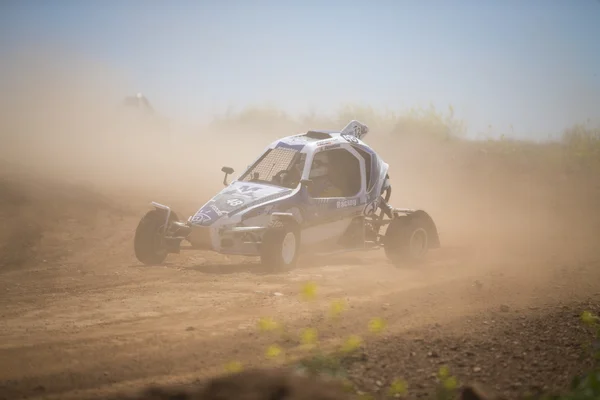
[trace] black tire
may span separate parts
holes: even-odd
[[[162,264],[165,260],[169,252],[162,237],[162,232],[164,228],[166,213],[165,211],[155,209],[148,212],[141,219],[136,229],[134,241],[134,249],[136,257],[139,261],[147,265],[155,265]],[[177,216],[172,212],[168,222],[172,222],[177,220]]]
[[[296,266],[300,248],[300,233],[296,224],[290,223],[284,223],[277,221],[270,226],[265,232],[263,236],[260,251],[261,263],[270,270],[279,271],[284,271],[292,269]]]
[[[394,265],[399,266],[419,263],[423,261],[430,248],[430,240],[428,227],[423,219],[413,216],[407,215],[393,218],[386,231],[384,239],[384,250],[386,255]]]

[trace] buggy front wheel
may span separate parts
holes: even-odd
[[[264,266],[274,270],[288,270],[294,268],[297,263],[300,246],[300,234],[295,224],[284,224],[280,222],[276,222],[275,224],[267,229],[263,236],[260,251],[261,261]]]
[[[144,215],[137,226],[134,239],[134,250],[137,259],[144,264],[149,265],[155,265],[162,264],[165,260],[169,252],[164,239],[166,216],[164,211],[160,210],[151,210]],[[178,220],[177,216],[172,212],[169,219],[169,224]]]

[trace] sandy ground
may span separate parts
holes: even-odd
[[[74,248],[54,260],[43,260],[17,269],[4,268],[0,282],[0,361],[1,393],[6,398],[34,398],[56,395],[64,399],[138,389],[150,384],[185,383],[223,372],[224,364],[235,360],[250,366],[275,365],[264,357],[265,348],[277,339],[257,332],[256,325],[260,317],[271,317],[285,324],[295,338],[286,345],[292,351],[301,329],[308,326],[317,328],[324,343],[332,343],[353,333],[367,335],[367,322],[374,317],[384,318],[388,322],[387,334],[399,336],[408,331],[427,337],[433,326],[448,328],[447,336],[460,329],[467,338],[475,318],[500,310],[501,306],[513,313],[546,311],[573,302],[598,298],[600,262],[592,244],[558,248],[547,241],[507,245],[499,243],[485,247],[454,243],[443,237],[444,248],[431,253],[427,264],[415,269],[399,269],[391,266],[380,251],[305,262],[292,272],[277,274],[263,272],[256,259],[231,258],[207,252],[184,253],[170,256],[166,265],[157,267],[143,266],[133,257],[131,240],[139,217],[130,211],[112,211],[103,209],[91,220],[71,221],[70,233],[82,241],[72,240],[60,244]],[[346,315],[338,325],[321,318],[334,299],[344,299],[349,307]],[[306,282],[315,282],[319,295],[314,302],[303,302],[299,293]]]

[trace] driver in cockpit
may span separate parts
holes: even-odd
[[[309,178],[313,181],[313,185],[310,187],[309,192],[312,197],[320,198],[325,197],[329,198],[334,197],[343,197],[343,192],[340,187],[344,176],[341,164],[337,159],[330,159],[330,155],[324,152],[317,154],[314,159]],[[305,159],[301,158],[291,165],[288,170],[283,173],[280,179],[280,184],[289,188],[296,188],[300,182],[305,163]]]
[[[343,173],[337,160],[331,160],[329,156],[326,152],[321,152],[316,155],[314,159],[310,174],[310,178],[313,182],[310,192],[312,197],[320,198],[324,197],[328,198],[335,197],[342,197],[343,193],[339,185],[340,178],[343,177]]]

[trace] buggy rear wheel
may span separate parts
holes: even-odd
[[[261,260],[262,264],[270,269],[277,270],[288,270],[294,268],[297,262],[300,245],[300,235],[296,225],[290,223],[286,224],[276,221],[273,226],[269,227],[263,235],[260,251]]]
[[[384,239],[384,250],[388,258],[397,266],[420,262],[424,259],[430,248],[430,239],[427,224],[420,218],[410,215],[396,217],[391,221],[386,231]]]
[[[145,214],[140,221],[135,232],[134,245],[134,249],[136,257],[139,261],[147,265],[155,265],[162,264],[169,253],[169,251],[164,239],[166,213],[161,210],[151,210]],[[171,212],[169,219],[169,224],[177,220],[175,213]]]

